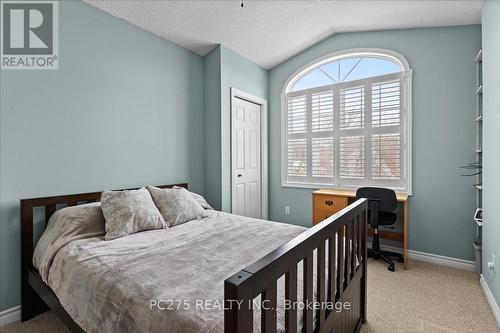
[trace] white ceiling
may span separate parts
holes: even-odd
[[[342,0],[320,1],[278,1],[244,0],[244,8],[240,6],[241,0],[207,1],[175,1],[159,0],[149,1],[131,0],[127,1],[115,0],[83,0],[90,4],[201,55],[205,54],[220,43],[265,68],[270,68],[284,61],[333,33],[390,29],[463,25],[480,23],[482,0],[366,0],[354,1]]]

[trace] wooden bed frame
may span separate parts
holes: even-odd
[[[329,310],[322,306],[318,309],[306,308],[303,312],[303,332],[336,332],[347,333],[358,332],[366,319],[367,274],[367,204],[365,199],[361,199],[303,233],[224,281],[224,332],[229,333],[242,333],[253,332],[253,299],[261,294],[261,300],[266,306],[261,308],[261,332],[266,333],[277,332],[277,282],[280,277],[285,276],[285,299],[293,304],[297,299],[297,264],[303,261],[303,296],[304,304],[313,300],[314,291],[318,294],[316,301],[320,303],[328,302],[344,305],[343,311]],[[84,332],[65,310],[50,287],[45,284],[32,264],[32,259],[35,245],[33,232],[35,223],[33,209],[39,207],[45,207],[45,226],[56,209],[100,200],[101,192],[86,193],[27,199],[21,200],[22,313],[22,321],[28,320],[43,312],[52,309],[65,325],[73,332]],[[285,309],[285,331],[296,333],[298,322],[296,308]],[[316,257],[316,286],[313,282],[313,257]],[[157,186],[163,188],[178,186],[188,189],[188,184]]]

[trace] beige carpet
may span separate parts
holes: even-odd
[[[368,271],[368,317],[367,324],[363,327],[362,332],[430,332],[434,333],[449,332],[461,333],[466,332],[500,332],[480,285],[476,278],[474,273],[432,264],[416,261],[411,261],[409,271],[403,271],[401,265],[397,265],[395,273],[387,271],[386,266],[379,262],[369,260]]]
[[[379,262],[370,261],[368,267],[368,321],[361,331],[365,333],[415,332],[437,333],[444,332],[500,332],[479,284],[473,273],[416,261],[412,261],[408,271],[403,271],[400,265],[396,267],[396,272],[392,273],[386,270],[386,266]],[[13,323],[0,329],[1,333],[12,333],[25,332],[42,333],[49,332],[57,333],[68,332],[52,312],[41,315],[25,323]]]

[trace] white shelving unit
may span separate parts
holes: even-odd
[[[476,111],[474,123],[476,131],[476,146],[475,155],[476,157],[475,162],[477,165],[482,166],[483,154],[483,98],[482,65],[482,59],[483,51],[480,49],[475,59],[476,73],[476,89],[474,93],[476,100]],[[473,245],[476,253],[476,257],[480,257],[482,250],[482,228],[483,224],[482,213],[482,199],[483,185],[482,168],[478,168],[478,173],[475,177],[476,207],[477,210],[473,219],[476,226],[476,239]],[[476,270],[480,273],[481,269],[481,262],[476,263]],[[477,218],[476,215],[478,212],[481,208],[481,218]]]
[[[482,166],[482,156],[483,152],[482,143],[482,127],[483,117],[482,108],[483,104],[482,95],[483,90],[482,79],[482,57],[483,53],[480,49],[475,59],[476,73],[476,88],[475,92],[476,102],[476,116],[474,121],[476,130],[476,158],[475,163]],[[482,174],[480,173],[475,177],[476,199],[476,208],[482,208]],[[481,169],[477,170],[481,172]]]

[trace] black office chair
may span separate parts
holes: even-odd
[[[395,268],[394,262],[390,258],[396,258],[399,262],[403,262],[403,258],[401,254],[387,251],[381,251],[378,232],[379,226],[387,226],[392,225],[397,221],[397,216],[394,212],[397,207],[397,200],[396,193],[392,190],[383,188],[369,187],[358,188],[356,195],[356,200],[362,198],[368,199],[368,220],[372,229],[374,229],[374,234],[372,242],[372,249],[368,249],[368,257],[372,257],[375,259],[380,259],[388,264],[388,270],[393,272]]]

